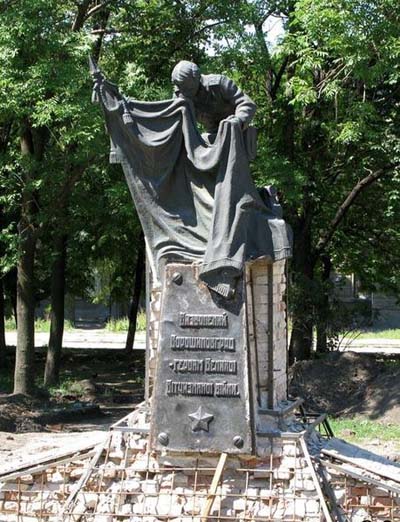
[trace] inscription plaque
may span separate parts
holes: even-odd
[[[226,299],[210,291],[197,277],[197,265],[170,264],[165,267],[156,375],[152,401],[151,440],[153,448],[175,451],[227,451],[231,453],[252,453],[252,444],[249,399],[248,369],[243,281],[239,279],[233,299]]]

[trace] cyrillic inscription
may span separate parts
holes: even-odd
[[[240,397],[239,385],[236,383],[229,383],[225,382],[221,383],[193,382],[178,381],[166,380],[166,394],[169,396],[177,395],[190,396],[204,396],[227,397]]]
[[[170,363],[170,367],[177,373],[204,373],[204,360],[190,359],[175,359]]]
[[[234,294],[227,300],[218,296],[200,281],[198,264],[173,264],[165,266],[165,272],[158,342],[157,361],[152,404],[151,429],[151,441],[152,449],[160,450],[192,452],[204,451],[211,454],[222,452],[251,454],[253,450],[251,436],[246,329],[245,285],[242,277],[237,280]]]
[[[215,386],[215,396],[218,397],[240,397],[239,386],[237,383],[229,383],[223,382],[225,383],[216,383]]]
[[[205,337],[183,336],[172,335],[170,341],[170,348],[173,350],[192,350],[215,351],[224,351],[231,352],[235,351],[235,339],[230,337]]]
[[[210,373],[233,374],[237,374],[237,361],[227,360],[217,360],[206,358],[204,361],[205,373]]]
[[[175,359],[168,364],[172,370],[176,373],[220,374],[237,374],[237,361],[227,360],[217,360],[209,358],[204,359]]]
[[[180,312],[179,317],[179,325],[182,327],[197,327],[220,328],[228,328],[228,317],[226,313],[220,314],[192,314]]]
[[[167,395],[176,395],[199,396],[214,396],[214,383],[198,382],[178,382],[170,380],[166,380],[166,391]]]

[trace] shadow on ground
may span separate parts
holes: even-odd
[[[134,351],[128,357],[118,350],[64,350],[62,358],[61,383],[59,387],[51,390],[51,393],[40,387],[44,370],[45,354],[43,350],[37,350],[35,364],[38,393],[32,398],[11,395],[15,351],[8,348],[5,365],[0,369],[0,431],[19,432],[54,431],[83,431],[97,429],[105,429],[131,411],[144,398],[144,351]]]
[[[380,359],[376,356],[349,352],[342,353],[332,352],[322,359],[298,362],[290,370],[290,382],[289,391],[292,396],[298,396],[304,398],[308,409],[333,415],[351,416],[360,415],[371,420],[378,420],[384,423],[400,423],[400,359]]]

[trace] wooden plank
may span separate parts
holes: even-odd
[[[276,431],[268,431],[263,432],[259,431],[257,433],[257,437],[266,438],[280,438],[290,440],[294,440],[302,438],[307,432],[308,431],[304,430],[300,432],[282,432],[278,430],[274,430]]]
[[[369,471],[380,476],[385,477],[398,483],[400,483],[400,465],[385,458],[346,442],[336,438],[332,438],[327,441],[325,448],[322,449],[322,453],[332,458],[358,466],[358,467]]]
[[[208,517],[211,511],[214,501],[217,489],[223,470],[225,466],[227,457],[227,453],[222,453],[219,459],[213,478],[207,497],[206,502],[202,510],[201,517],[201,522],[207,522]]]
[[[325,493],[328,497],[332,512],[333,512],[338,522],[348,522],[348,518],[342,513],[342,509],[338,504],[334,491],[326,475],[324,467],[321,464],[321,459],[314,459],[317,464],[317,473],[321,478],[322,483]]]
[[[394,493],[400,496],[400,488],[386,482],[378,480],[365,474],[360,473],[357,469],[346,464],[342,465],[335,464],[329,461],[320,460],[320,462],[323,466],[327,468],[331,468],[351,477],[364,482],[369,483],[377,487],[382,488],[386,490]]]
[[[39,473],[48,469],[52,467],[61,465],[65,463],[70,463],[78,461],[83,459],[92,457],[96,453],[93,449],[92,451],[81,453],[72,457],[70,456],[62,459],[58,459],[54,461],[41,465],[35,466],[31,468],[24,469],[20,471],[4,475],[0,477],[1,482],[7,482],[15,480],[25,475],[29,474],[33,475]]]
[[[322,509],[326,522],[333,522],[333,521],[326,503],[324,495],[322,491],[321,486],[308,450],[304,437],[300,438],[300,444],[302,448],[303,453],[308,465],[311,474],[313,479],[314,484],[320,500]]]
[[[314,428],[325,421],[327,417],[327,415],[328,414],[324,413],[320,415],[307,424],[306,430],[309,432],[314,430]]]
[[[80,478],[75,487],[71,492],[62,508],[60,512],[60,521],[64,519],[63,515],[68,512],[68,509],[74,500],[79,491],[83,488],[90,477],[102,454],[107,444],[111,444],[110,443],[112,436],[112,432],[109,432],[108,436],[102,444],[100,444],[89,465],[84,474]]]
[[[280,409],[273,409],[259,408],[258,413],[261,415],[268,415],[276,417],[281,417],[289,415],[292,411],[298,408],[304,401],[304,399],[298,398],[293,401],[289,400],[287,405],[279,408]]]
[[[150,433],[150,429],[148,428],[139,428],[131,427],[133,428],[127,427],[125,427],[121,426],[123,427],[118,427],[114,428],[114,431],[120,431],[118,432],[137,434],[147,435]]]

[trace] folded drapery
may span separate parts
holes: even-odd
[[[189,99],[178,98],[156,102],[145,102],[129,99],[120,94],[117,88],[97,72],[95,76],[94,99],[102,104],[111,141],[110,162],[121,164],[139,216],[154,265],[158,268],[164,260],[177,260],[198,261],[200,278],[211,287],[228,288],[230,282],[241,274],[246,260],[269,255],[274,261],[292,255],[286,223],[264,204],[251,178],[248,157],[241,127],[235,120],[225,120],[220,123],[217,135],[211,142],[202,138],[197,128],[193,106]]]

